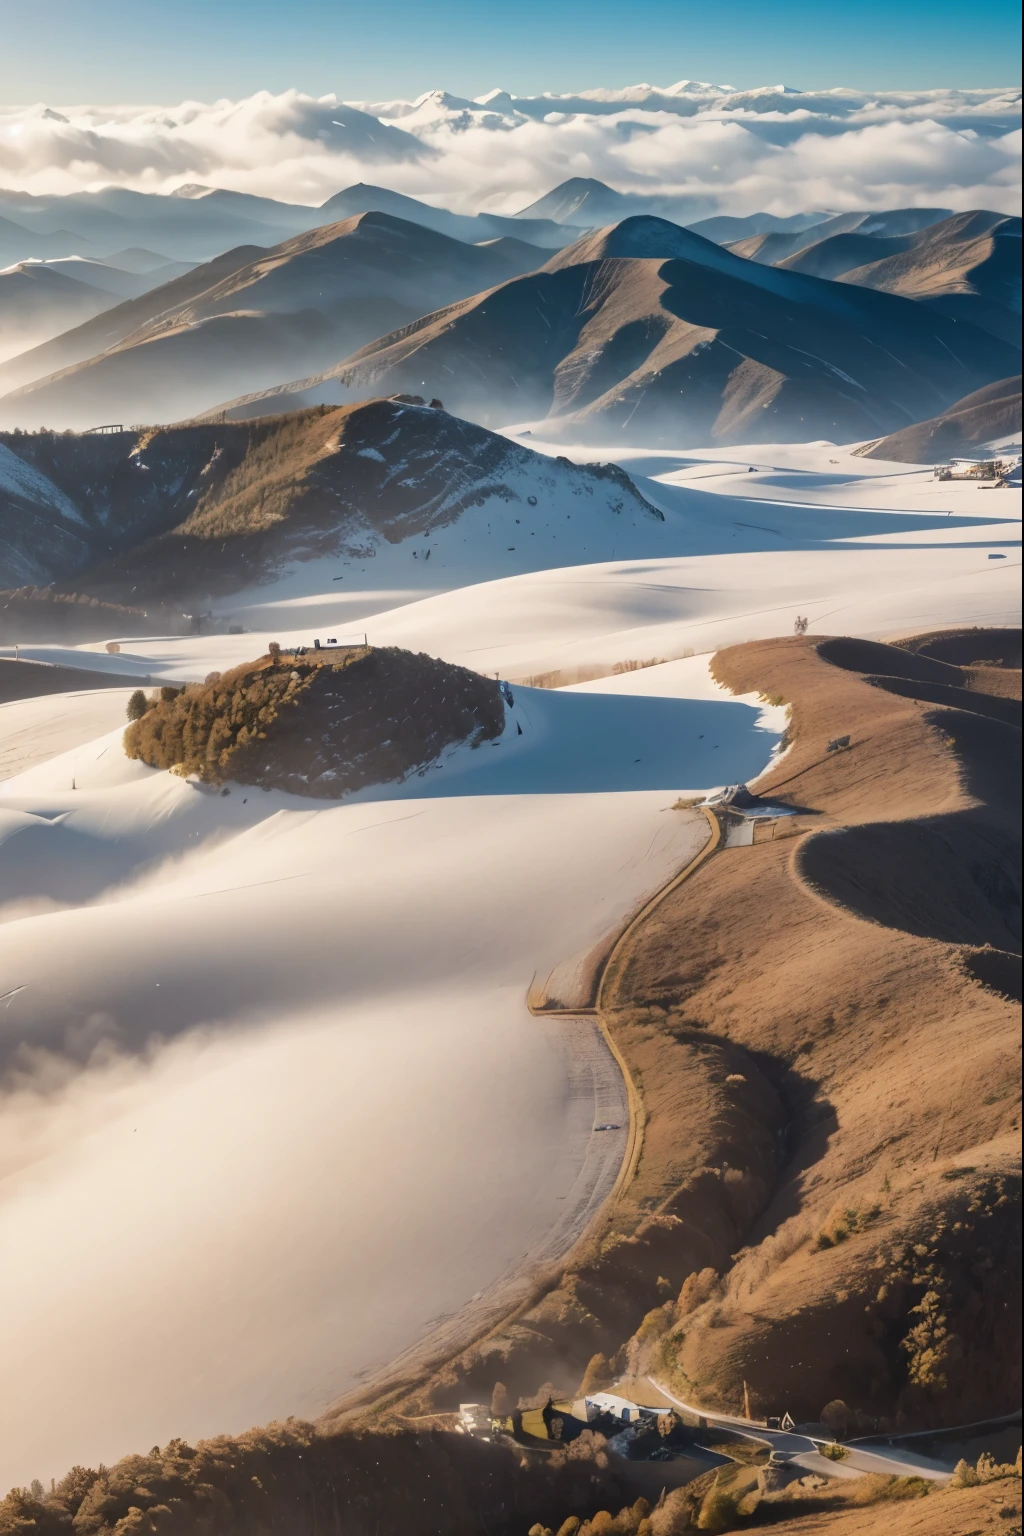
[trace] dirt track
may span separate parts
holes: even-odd
[[[497,1377],[526,1391],[548,1377],[572,1391],[592,1350],[613,1354],[650,1314],[628,1352],[633,1371],[647,1359],[698,1400],[735,1408],[745,1379],[755,1412],[791,1410],[798,1420],[814,1420],[825,1403],[841,1397],[855,1414],[936,1423],[952,1393],[960,1417],[1014,1408],[1019,1392],[1015,1347],[1019,1329],[1017,1010],[1008,999],[1019,986],[1019,726],[975,712],[984,667],[960,670],[891,647],[791,638],[736,647],[717,656],[714,671],[730,688],[792,703],[791,751],[755,788],[798,813],[778,824],[775,841],[721,849],[632,929],[602,987],[602,1012],[642,1096],[646,1128],[635,1177],[611,1216],[611,1231],[509,1335],[455,1364],[447,1379],[481,1390]],[[916,699],[937,667],[951,704]],[[668,1312],[665,1300],[700,1271],[703,1281]],[[1020,688],[1003,668],[998,702]],[[828,754],[827,742],[849,733],[851,749]]]
[[[1017,1016],[1004,995],[979,983],[973,945],[1012,971],[1019,948],[1019,727],[977,715],[967,688],[952,707],[939,709],[877,684],[889,675],[914,685],[936,663],[870,643],[792,639],[733,648],[716,657],[715,674],[732,688],[788,698],[793,706],[792,751],[756,788],[802,811],[785,829],[794,840],[726,850],[653,916],[624,965],[614,1029],[643,1080],[650,1130],[635,1194],[639,1205],[678,1157],[678,1120],[672,1096],[683,1067],[679,1049],[742,1048],[775,1088],[783,1113],[768,1165],[750,1136],[736,1138],[727,1162],[758,1206],[713,1301],[680,1332],[677,1367],[729,1403],[743,1377],[758,1400],[810,1419],[834,1396],[872,1413],[903,1409],[926,1419],[955,1382],[985,1412],[1013,1404],[1020,1387],[1009,1361],[1018,1275],[1013,1234]],[[944,1296],[912,1336],[921,1314],[910,1315],[931,1287]],[[765,1097],[752,1112],[767,1132],[774,1117]],[[848,733],[851,750],[827,754],[825,744]],[[924,1240],[916,1270],[902,1255]],[[707,1108],[703,1116],[705,1145],[715,1123]]]

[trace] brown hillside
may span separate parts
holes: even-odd
[[[464,668],[395,648],[354,647],[349,650],[270,655],[209,678],[205,683],[161,688],[124,733],[125,754],[157,768],[167,768],[217,784],[226,779],[321,798],[336,798],[366,785],[398,781],[437,758],[445,749],[470,739],[475,746],[502,733],[505,709],[496,683]]]
[[[1017,375],[972,393],[939,415],[896,432],[860,451],[866,457],[913,463],[938,463],[955,456],[976,454],[979,445],[1020,432],[1022,424],[1021,393],[1021,376]]]
[[[1021,301],[1020,220],[983,209],[952,214],[921,229],[894,234],[874,230],[869,220],[848,233],[822,226],[818,238],[784,255],[780,246],[742,252],[760,261],[771,260],[782,270],[795,271],[904,296],[929,305],[953,319],[971,322],[1019,347]]]
[[[893,647],[793,638],[748,644],[718,654],[713,670],[730,688],[791,702],[790,750],[757,789],[799,813],[777,824],[775,840],[718,849],[636,929],[604,983],[602,1013],[641,1093],[645,1125],[641,1159],[602,1236],[536,1306],[441,1373],[427,1395],[435,1403],[500,1381],[524,1391],[549,1378],[571,1392],[593,1350],[614,1358],[616,1371],[660,1373],[691,1401],[740,1409],[744,1379],[754,1408],[812,1420],[836,1397],[867,1421],[941,1423],[1012,1410],[1019,1398],[1019,1078],[1019,1012],[1008,999],[1020,985],[1019,727],[973,713],[973,689],[949,684],[944,707],[877,685],[888,677],[929,690],[922,674],[955,667]],[[826,743],[849,733],[851,747],[829,754]]]
[[[915,299],[956,320],[970,322],[1020,347],[1021,282],[1020,221],[1014,218],[1001,218],[986,211],[961,212],[916,234],[904,250],[847,270],[839,281]]]
[[[240,246],[196,267],[153,290],[117,305],[98,316],[0,365],[0,389],[6,392],[32,380],[48,376],[115,347],[133,332],[151,322],[155,316],[189,302],[210,287],[263,253],[260,246]]]

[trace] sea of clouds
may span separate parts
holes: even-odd
[[[676,86],[597,90],[566,96],[513,97],[499,90],[469,101],[435,90],[413,102],[346,103],[336,96],[314,98],[297,91],[175,106],[63,107],[42,104],[0,110],[0,183],[23,192],[54,195],[115,185],[160,193],[195,182],[315,205],[354,181],[369,181],[463,211],[513,212],[569,176],[595,177],[619,189],[681,199],[694,218],[715,211],[741,214],[761,208],[781,215],[809,209],[840,211],[911,205],[989,208],[1011,213],[1020,211],[1020,96],[1018,91],[954,89],[920,92],[796,91],[779,86],[746,91],[682,81]]]

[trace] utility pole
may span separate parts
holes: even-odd
[[[743,1382],[744,1408],[744,1413],[745,1417],[749,1422],[751,1419],[751,1414],[749,1396],[749,1388],[745,1379]]]

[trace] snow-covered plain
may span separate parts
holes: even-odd
[[[70,699],[55,756],[34,740],[62,701],[20,701],[0,709],[0,725],[32,766],[0,785],[0,1041],[6,1072],[0,1145],[0,1346],[8,1387],[0,1414],[0,1481],[45,1477],[180,1433],[192,1437],[291,1413],[311,1414],[417,1347],[449,1345],[516,1299],[532,1269],[562,1254],[615,1180],[623,1133],[591,1130],[623,1114],[610,1059],[590,1025],[531,1019],[524,1004],[531,978],[592,947],[703,845],[704,818],[669,809],[678,793],[757,776],[779,738],[783,712],[723,695],[709,678],[708,653],[725,643],[791,631],[798,612],[815,631],[883,636],[946,624],[1019,622],[1019,493],[938,485],[927,471],[866,461],[827,444],[714,454],[594,453],[621,462],[666,517],[641,531],[664,542],[591,562],[568,527],[552,542],[558,569],[524,558],[500,579],[423,594],[404,545],[346,575],[343,601],[324,562],[298,567],[244,603],[252,633],[70,648],[22,647],[22,655],[155,678],[195,678],[258,654],[268,639],[308,641],[357,623],[373,642],[407,645],[516,679],[547,671],[582,677],[653,657],[681,658],[558,690],[516,686],[504,736],[493,747],[457,750],[424,776],[334,805],[235,787],[225,797],[124,759],[116,730]],[[431,580],[446,586],[442,542],[432,546]]]

